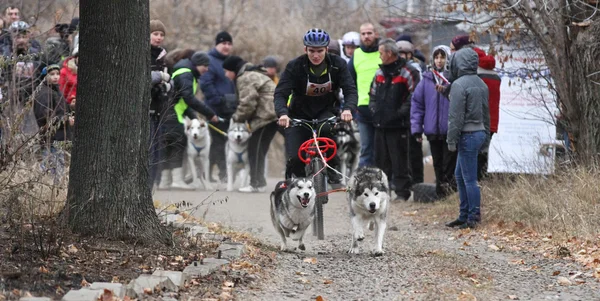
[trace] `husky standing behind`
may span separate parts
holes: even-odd
[[[311,180],[307,178],[293,178],[286,181],[279,182],[276,186],[275,190],[271,193],[271,219],[274,226],[282,239],[281,248],[282,252],[288,250],[287,245],[286,236],[295,241],[299,241],[298,249],[305,250],[305,246],[303,242],[303,237],[306,230],[312,222],[314,217],[314,207],[316,194]]]
[[[187,155],[184,159],[184,165],[191,174],[192,176],[192,185],[197,188],[201,186],[206,190],[212,190],[213,188],[208,179],[209,175],[209,164],[208,164],[211,139],[207,122],[202,119],[193,119],[191,120],[185,119],[185,132],[187,136],[188,145],[187,146]],[[202,171],[199,174],[198,171]]]
[[[248,142],[251,134],[247,124],[234,122],[232,118],[230,125],[227,135],[228,135],[228,140],[226,146],[227,185],[227,191],[233,191],[234,176],[239,170],[241,175],[240,187],[244,187],[249,185],[249,177],[250,167],[247,149],[248,149]]]
[[[341,184],[346,185],[346,178],[351,176],[358,165],[358,159],[360,151],[360,146],[358,133],[353,122],[339,122],[341,123],[336,123],[333,129],[334,133],[334,138],[337,145],[337,155],[340,159],[340,171],[343,175]]]
[[[383,255],[383,240],[386,228],[386,224],[388,205],[390,200],[388,180],[384,172],[380,169],[372,167],[359,167],[355,175],[350,179],[348,197],[351,219],[354,230],[351,247],[348,253],[355,254],[359,253],[358,241],[362,241],[364,237],[363,227],[367,221],[371,230],[376,226],[376,245],[372,255],[379,256]]]

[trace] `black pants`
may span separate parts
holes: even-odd
[[[253,132],[248,145],[248,152],[250,163],[250,185],[253,187],[263,187],[267,185],[265,177],[265,160],[272,140],[278,129],[277,122],[273,122]]]
[[[478,181],[480,181],[484,178],[488,176],[487,168],[488,168],[488,152],[485,153],[479,153],[478,156],[478,166],[477,173]],[[491,133],[490,142],[491,144],[491,137],[493,137],[494,133]]]
[[[410,196],[410,188],[412,184],[410,156],[410,142],[411,136],[408,129],[391,129],[375,128],[374,143],[375,165],[384,171],[388,179],[392,179],[393,184],[397,196],[408,199]]]
[[[432,155],[436,181],[436,192],[439,197],[444,197],[454,191],[457,191],[456,182],[454,176],[456,166],[457,156],[458,153],[449,151],[446,140],[444,135],[444,138],[439,140],[430,140],[429,142]]]
[[[412,183],[415,184],[424,182],[424,168],[422,147],[422,143],[419,143],[414,136],[411,135],[410,140],[410,152],[411,171]]]
[[[183,158],[187,148],[187,137],[184,131],[184,125],[179,123],[167,123],[163,125],[162,140],[162,144],[164,147],[164,151],[163,168],[169,169],[173,169],[182,167]]]
[[[227,175],[226,170],[226,147],[227,137],[220,133],[219,133],[212,129],[209,129],[211,137],[211,143],[209,155],[210,167],[210,171],[212,175],[212,169],[215,164],[219,170],[219,175],[218,173],[220,179],[226,179]],[[224,122],[220,122],[217,124],[211,123],[222,131],[227,132],[229,125],[229,120],[225,120]]]
[[[298,177],[305,177],[305,164],[298,158],[298,150],[305,141],[313,138],[312,131],[304,126],[295,126],[285,129],[285,137],[286,155],[288,159],[286,167],[286,179],[291,178],[292,174]],[[325,137],[333,139],[333,135],[332,126],[326,122],[317,133],[319,137]],[[335,156],[327,163],[333,168],[338,169],[339,165],[339,158]],[[337,176],[336,173],[328,169],[327,173],[329,177]],[[332,150],[323,155],[326,157],[330,155]],[[318,119],[320,120],[326,117],[320,118]]]

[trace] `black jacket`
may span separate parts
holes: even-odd
[[[166,85],[162,82],[157,84],[152,85],[151,92],[151,99],[150,110],[157,114],[163,114],[168,104],[168,100],[169,96]],[[151,46],[151,71],[164,71],[166,66],[164,60],[164,56],[159,58],[164,49],[160,47]]]
[[[68,135],[67,131],[71,129],[68,126],[66,111],[66,101],[64,98],[57,85],[49,85],[43,84],[40,89],[35,98],[34,111],[38,126],[40,127],[40,135],[42,138],[42,143],[50,143],[53,141],[62,141],[67,140]]]
[[[317,77],[309,69],[310,62],[307,55],[305,54],[289,62],[279,81],[274,94],[275,109],[278,117],[283,115],[287,115],[293,118],[312,119],[334,114],[338,111],[339,105],[337,96],[337,92],[340,87],[343,90],[344,98],[343,110],[347,109],[355,112],[358,99],[357,90],[348,70],[346,61],[342,58],[333,54],[327,54],[324,61],[327,65],[327,73]],[[329,74],[331,74],[332,88],[330,92],[324,95],[318,96],[307,96],[307,83],[309,78],[312,83],[322,84],[329,81]],[[290,94],[292,96],[289,109],[287,105]]]
[[[200,75],[196,68],[189,59],[183,59],[174,66],[174,72],[182,68],[187,68],[193,71],[191,72],[187,72],[179,75],[173,78],[174,86],[174,97],[170,99],[169,105],[167,109],[167,117],[166,121],[173,122],[173,121],[177,122],[177,119],[174,107],[182,97],[188,106],[195,111],[203,115],[208,119],[211,119],[216,114],[205,104],[196,98],[193,92],[193,83]],[[199,82],[197,89],[200,89]]]
[[[395,62],[387,65],[380,65],[380,69],[377,70],[371,86],[369,107],[372,117],[373,125],[378,128],[410,128],[410,117],[411,95],[419,81],[419,71],[410,65],[402,58],[398,58]]]

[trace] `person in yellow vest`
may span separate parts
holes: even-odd
[[[361,44],[359,48],[355,50],[352,57],[348,63],[348,68],[353,79],[354,79],[358,93],[358,108],[356,118],[359,128],[361,148],[359,162],[359,166],[374,166],[374,128],[372,122],[371,114],[369,110],[369,93],[374,76],[381,62],[378,45],[379,41],[379,36],[373,24],[369,23],[365,23],[360,26],[360,38]]]
[[[197,78],[207,71],[211,60],[205,52],[197,52],[189,59],[183,59],[174,66],[174,71],[172,75],[175,94],[167,107],[163,122],[163,144],[165,148],[165,153],[164,164],[158,189],[178,189],[193,190],[194,187],[185,183],[182,165],[187,145],[187,138],[184,129],[184,115],[188,116],[188,108],[193,110],[203,115],[209,120],[214,123],[219,121],[218,116],[206,105],[195,97],[198,87],[198,82]]]

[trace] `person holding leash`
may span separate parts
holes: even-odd
[[[210,122],[218,122],[219,119],[213,110],[195,97],[198,86],[197,78],[207,71],[211,60],[205,52],[197,52],[189,59],[183,59],[174,66],[174,72],[172,76],[174,84],[175,97],[173,97],[168,105],[164,119],[162,134],[163,145],[165,146],[165,160],[161,175],[161,179],[158,189],[179,189],[194,190],[195,188],[185,183],[182,166],[187,144],[187,138],[184,129],[184,115],[189,114],[185,111],[190,108],[205,116]]]
[[[340,116],[342,121],[347,122],[352,120],[352,112],[356,110],[358,98],[356,87],[350,75],[346,61],[340,57],[327,52],[327,48],[330,42],[330,35],[322,29],[315,28],[307,31],[303,38],[305,54],[290,61],[287,65],[275,90],[274,98],[276,114],[279,118],[278,124],[285,128],[287,164],[286,169],[286,179],[294,175],[299,177],[305,175],[304,165],[297,156],[298,150],[304,141],[312,138],[312,132],[304,127],[290,127],[290,118],[311,119],[321,120],[335,116],[339,109],[338,99],[336,93],[340,87],[343,91],[345,99]],[[330,184],[338,186],[341,181],[340,175],[328,168],[328,179]],[[320,136],[333,138],[330,124],[324,124],[320,131]],[[329,163],[333,168],[339,168],[339,159],[336,155]]]
[[[230,56],[222,62],[226,76],[233,81],[236,87],[239,100],[239,104],[232,118],[235,122],[248,123],[252,135],[250,138],[248,146],[248,153],[250,164],[250,186],[240,188],[239,192],[265,192],[267,183],[265,177],[265,159],[269,149],[271,142],[277,131],[277,118],[274,107],[273,96],[276,85],[273,80],[269,77],[266,69],[261,67],[254,66],[237,56]]]

